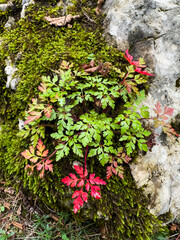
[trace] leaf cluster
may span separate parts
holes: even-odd
[[[76,70],[73,65],[66,61],[62,61],[58,70],[52,70],[55,74],[53,78],[47,77],[42,77],[42,82],[38,89],[40,91],[38,99],[32,99],[33,103],[29,105],[29,109],[26,113],[25,129],[22,131],[25,138],[30,131],[27,126],[27,124],[31,125],[33,129],[40,129],[36,126],[43,127],[42,122],[53,121],[53,125],[49,124],[54,132],[50,136],[56,140],[56,162],[72,153],[82,158],[85,152],[84,149],[89,146],[88,158],[96,158],[103,166],[108,163],[111,163],[112,159],[119,154],[119,147],[129,156],[133,155],[138,148],[143,151],[148,151],[146,138],[152,133],[143,128],[142,123],[139,119],[144,116],[148,115],[147,107],[140,107],[140,114],[136,111],[140,102],[146,97],[144,91],[138,91],[138,93],[130,94],[126,88],[122,83],[122,76],[132,75],[137,78],[138,75],[134,72],[129,73],[128,70],[115,78],[108,78],[108,74],[117,74],[117,69],[112,69],[108,63],[108,71],[102,75],[94,75],[94,71],[86,71],[84,64],[82,70]],[[88,67],[93,70],[92,61],[94,66],[98,60],[92,58]],[[127,161],[121,158],[120,165]],[[117,171],[122,172],[122,166]]]

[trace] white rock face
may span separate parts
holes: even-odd
[[[20,14],[21,18],[25,18],[25,13],[26,9],[29,5],[34,4],[34,0],[23,0],[22,3],[22,10]]]
[[[6,87],[15,90],[18,83],[19,79],[18,77],[14,77],[14,75],[17,70],[17,68],[15,67],[10,59],[6,60],[6,62],[5,73],[7,74],[7,78]]]
[[[19,125],[18,123],[19,130],[22,130],[24,127],[24,121],[19,118],[18,117]]]
[[[150,85],[150,90],[144,105],[150,106],[151,110],[158,101],[164,106],[168,106],[174,108],[174,117],[171,121],[176,121],[177,125],[176,131],[180,132],[180,0],[105,0],[104,10],[107,15],[105,23],[105,31],[108,36],[109,41],[116,42],[119,49],[124,51],[128,48],[135,59],[142,56],[151,70],[151,72],[155,74],[155,78]],[[175,217],[180,216],[180,141],[175,139],[175,142],[170,141],[161,133],[161,129],[158,129],[160,135],[157,139],[158,144],[149,152],[144,156],[138,158],[135,164],[131,164],[132,173],[138,186],[146,185],[145,192],[150,198],[152,204],[148,207],[152,213],[159,215],[171,211]]]
[[[10,16],[8,19],[8,20],[5,25],[5,28],[11,28],[15,22],[15,19],[14,18]]]
[[[1,4],[0,5],[0,10],[5,11],[6,11],[7,8],[13,6],[12,1],[8,1],[7,3]]]

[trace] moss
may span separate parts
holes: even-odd
[[[107,45],[102,37],[102,29],[99,24],[102,20],[102,16],[98,17],[94,14],[97,1],[74,1],[74,5],[68,8],[67,13],[80,14],[82,17],[72,24],[72,28],[50,26],[50,24],[44,20],[44,16],[60,16],[62,13],[62,7],[53,7],[58,2],[53,0],[44,2],[39,0],[35,5],[31,5],[26,13],[26,18],[18,21],[12,29],[2,32],[3,43],[0,47],[0,79],[1,83],[0,90],[0,105],[1,103],[0,115],[2,130],[0,134],[0,167],[6,179],[14,183],[16,187],[22,186],[25,190],[38,197],[49,206],[57,210],[62,207],[72,210],[71,192],[66,192],[60,180],[72,171],[71,164],[76,158],[73,154],[71,159],[64,159],[63,161],[54,163],[54,172],[46,175],[44,179],[40,179],[38,175],[28,176],[24,168],[27,163],[25,159],[21,156],[21,152],[28,148],[29,140],[20,139],[17,135],[18,131],[18,118],[23,118],[25,109],[33,96],[34,98],[38,94],[37,89],[43,75],[53,75],[52,69],[57,69],[63,59],[74,63],[74,66],[78,69],[81,64],[86,62],[89,55],[93,53],[96,59],[100,59],[104,62],[107,61],[118,67],[124,65],[121,52]],[[123,181],[114,177],[102,191],[102,201],[91,200],[85,209],[79,214],[75,216],[79,221],[88,218],[94,219],[97,223],[106,225],[111,236],[120,239],[148,239],[148,235],[152,232],[153,226],[157,222],[156,218],[149,213],[146,207],[147,200],[143,195],[141,189],[137,189],[129,170],[128,167]],[[4,71],[5,60],[8,56],[15,62],[18,69],[17,74],[20,80],[16,91],[5,88],[6,78]],[[96,173],[103,177],[105,173],[101,166],[95,164],[91,167],[96,168]],[[97,210],[102,213],[103,218],[99,219],[97,215]],[[93,20],[97,23],[89,21],[86,15]],[[16,2],[17,9],[19,9],[19,1]],[[4,24],[5,20],[3,20],[0,27]],[[13,14],[17,15],[15,9]]]

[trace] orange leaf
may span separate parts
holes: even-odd
[[[37,144],[37,148],[42,155],[43,150],[45,149],[45,145],[43,145],[43,142],[39,139]]]
[[[21,230],[23,230],[23,224],[21,224],[17,222],[12,222],[12,224],[16,227]]]

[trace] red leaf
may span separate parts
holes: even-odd
[[[141,71],[140,65],[139,61],[133,61],[132,62],[133,58],[128,52],[128,48],[125,52],[126,55],[124,55],[125,59],[132,65],[136,66],[135,72],[137,72],[144,75],[155,76],[145,71]]]
[[[77,179],[76,175],[72,173],[69,174],[72,179]]]
[[[89,201],[88,200],[88,194],[87,193],[82,191],[82,198],[84,201],[85,202]]]
[[[81,206],[83,206],[84,203],[81,197],[81,193],[75,200],[74,198],[73,204],[77,204],[77,203]]]
[[[25,125],[31,122],[40,118],[41,116],[41,112],[36,112],[34,111],[29,114],[34,115],[32,116],[28,116],[26,121],[24,122],[24,126]]]
[[[80,195],[80,191],[77,190],[73,193],[72,198],[75,198]]]
[[[51,164],[52,160],[47,159],[45,163],[44,162],[45,168],[45,170],[49,170],[49,171],[53,172],[53,164]]]
[[[170,108],[166,106],[164,109],[164,113],[163,114],[170,116],[172,116],[174,111],[174,109],[172,108]]]
[[[68,177],[70,176],[67,176],[61,180],[62,182],[68,186],[72,183],[72,179],[70,178]]]
[[[123,54],[126,60],[131,64],[132,64],[133,57],[128,53],[128,48],[125,52],[126,55]]]
[[[107,169],[106,174],[106,178],[109,179],[112,175],[112,166],[108,166]]]
[[[155,76],[145,71],[141,71],[141,68],[137,68],[136,67],[135,72],[137,72],[141,74],[151,76]]]
[[[75,203],[77,204],[74,204],[74,213],[76,214],[80,208],[80,207],[79,203]]]
[[[157,102],[156,106],[155,104],[156,109],[153,109],[156,114],[159,115],[162,113],[161,105],[160,102]]]
[[[106,185],[106,182],[103,180],[99,178],[101,177],[95,177],[97,178],[93,179],[94,183],[98,184],[99,185]]]
[[[43,167],[43,164],[38,163],[36,167],[39,172]]]
[[[77,186],[78,187],[80,187],[84,185],[84,181],[85,180],[81,179]]]
[[[82,179],[84,176],[83,171],[83,167],[77,166],[79,165],[74,165],[74,168],[75,170],[80,176]]]
[[[98,191],[101,190],[99,186],[92,186],[91,184],[91,189]]]
[[[89,180],[91,180],[95,177],[95,173],[91,174],[90,175]]]
[[[96,191],[95,187],[98,187],[96,186],[91,186],[91,196],[95,198],[96,199],[101,199],[101,195],[100,192]]]
[[[91,185],[88,183],[87,182],[86,186],[85,186],[87,191],[89,191]]]

